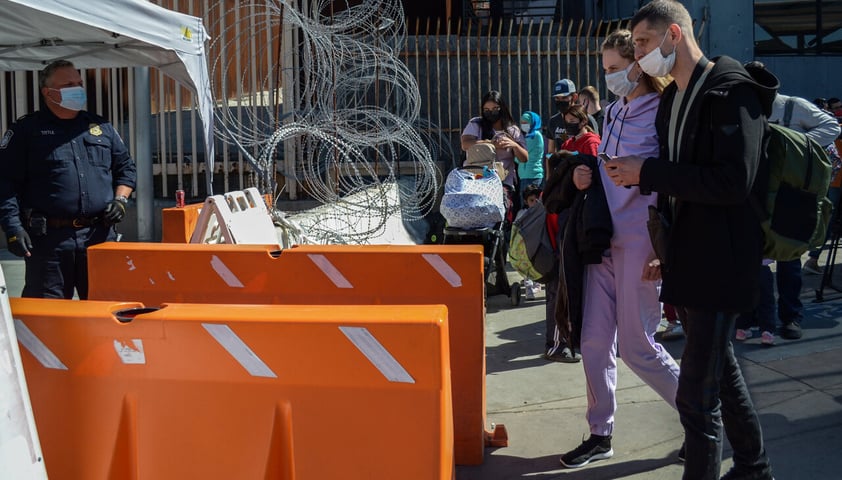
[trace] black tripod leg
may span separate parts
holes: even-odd
[[[830,224],[830,245],[828,251],[820,285],[816,292],[816,301],[820,302],[824,301],[824,289],[828,287],[832,288],[838,292],[842,292],[842,289],[833,285],[833,275],[836,257],[840,241],[840,234],[842,234],[842,210],[840,207],[840,201],[842,201],[842,194],[833,206],[833,212]]]

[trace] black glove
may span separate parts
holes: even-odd
[[[106,224],[112,225],[121,222],[125,215],[126,211],[127,200],[126,197],[119,196],[109,202],[104,210],[103,219]]]
[[[34,248],[30,237],[26,230],[21,230],[14,235],[7,236],[7,246],[9,251],[13,254],[19,257],[30,256],[30,251]]]

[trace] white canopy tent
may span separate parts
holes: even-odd
[[[212,194],[213,154],[213,103],[205,47],[208,36],[201,19],[164,8],[145,0],[0,0],[0,70],[40,70],[53,60],[68,59],[80,68],[154,67],[178,81],[194,93],[204,128],[205,154],[208,194]],[[137,144],[150,141],[147,130],[145,140],[138,131]]]

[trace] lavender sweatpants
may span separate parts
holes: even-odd
[[[588,402],[587,417],[591,434],[612,435],[617,404],[615,394],[617,375],[616,354],[618,345],[621,358],[638,376],[674,408],[680,368],[669,353],[653,339],[661,318],[656,282],[648,282],[641,279],[644,263],[653,257],[649,238],[641,235],[626,235],[621,246],[613,243],[601,264],[587,266],[585,277],[584,312],[581,345],[582,360],[586,377]]]

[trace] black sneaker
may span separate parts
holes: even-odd
[[[746,469],[742,469],[737,466],[734,466],[724,475],[719,480],[774,480],[769,467],[764,468],[759,471],[747,471]]]
[[[578,468],[586,465],[593,460],[606,459],[613,456],[613,450],[611,446],[611,436],[603,436],[592,434],[587,440],[583,440],[581,445],[561,457],[560,463],[567,468]]]
[[[571,351],[570,347],[565,347],[565,348],[558,350],[554,353],[552,355],[548,354],[544,354],[544,357],[546,360],[564,363],[577,363],[581,361],[581,355],[577,353]]]
[[[783,324],[780,334],[782,338],[787,339],[800,339],[802,336],[802,330],[798,321],[794,320]]]

